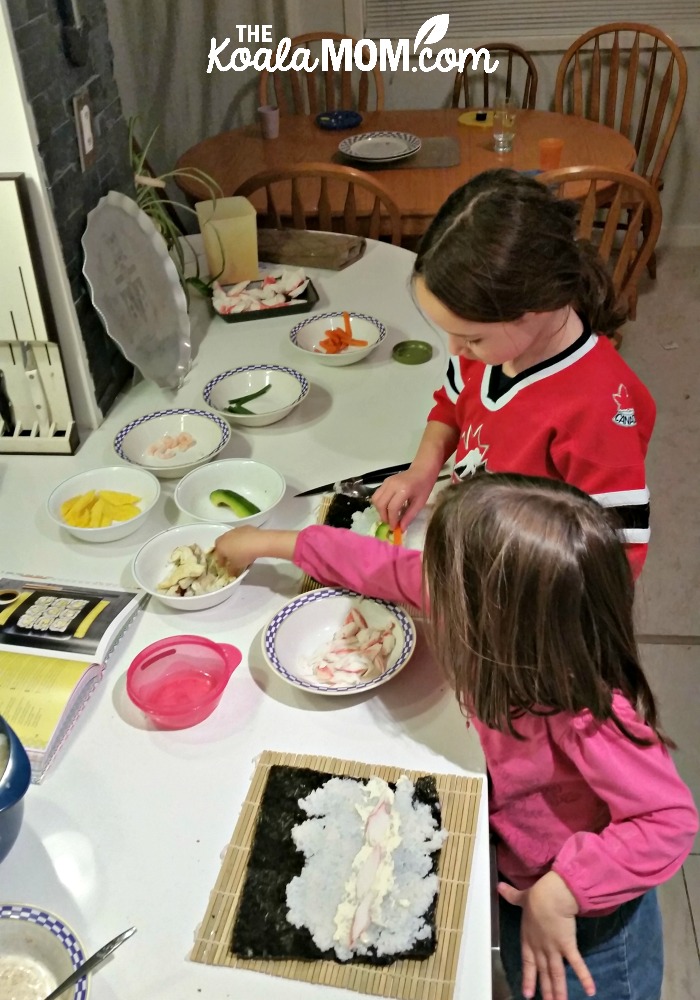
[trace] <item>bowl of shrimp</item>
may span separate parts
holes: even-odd
[[[345,366],[353,364],[366,358],[386,337],[386,326],[374,317],[365,314],[343,311],[313,314],[294,326],[289,335],[291,344],[305,355],[326,366]]]
[[[283,681],[311,693],[331,696],[360,694],[380,686],[393,678],[405,667],[415,649],[416,633],[414,622],[401,606],[384,600],[365,598],[349,590],[337,588],[319,588],[299,596],[282,607],[269,622],[262,635],[263,654],[268,665]]]
[[[118,432],[114,440],[114,449],[122,460],[148,470],[160,478],[178,478],[215,457],[227,444],[230,438],[230,429],[227,422],[216,414],[209,411],[187,408],[154,411],[131,421]]]

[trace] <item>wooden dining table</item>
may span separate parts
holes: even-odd
[[[597,165],[620,169],[631,169],[636,157],[635,147],[624,135],[603,125],[580,117],[539,110],[519,110],[512,152],[500,154],[493,150],[491,128],[480,124],[464,124],[459,121],[466,109],[403,110],[365,112],[360,127],[349,131],[325,130],[316,125],[314,116],[291,115],[281,117],[278,139],[263,139],[257,123],[211,136],[185,151],[176,162],[177,169],[197,169],[205,172],[220,185],[223,196],[231,196],[242,182],[257,173],[307,162],[335,162],[357,167],[359,162],[338,152],[339,141],[358,132],[387,131],[409,132],[424,140],[434,137],[449,137],[457,141],[459,162],[451,166],[413,167],[408,163],[362,165],[362,169],[381,182],[395,200],[403,216],[403,235],[421,235],[449,193],[482,171],[505,166],[522,171],[537,171],[539,163],[539,139],[553,137],[564,140],[561,166]],[[209,190],[190,176],[180,176],[176,181],[191,201],[211,198]],[[251,199],[260,211],[264,206],[264,196]]]

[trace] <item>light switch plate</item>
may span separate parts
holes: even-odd
[[[84,90],[73,97],[73,103],[79,148],[81,169],[83,172],[94,164],[96,158],[94,125],[88,92]]]

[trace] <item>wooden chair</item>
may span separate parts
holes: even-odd
[[[632,141],[637,151],[636,170],[659,190],[664,186],[661,173],[680,118],[687,90],[687,65],[681,49],[669,36],[654,26],[633,22],[614,22],[591,29],[575,41],[560,60],[555,86],[555,111],[575,114],[604,124],[621,132]],[[647,265],[651,277],[656,278],[656,256],[652,252]],[[624,46],[620,35],[626,35]]]
[[[574,191],[580,191],[582,181],[587,184],[584,194],[574,196],[580,205],[578,224],[578,237],[593,242],[601,258],[610,268],[613,282],[620,304],[626,307],[629,319],[636,319],[637,281],[653,252],[660,232],[662,213],[658,193],[651,183],[636,173],[593,166],[579,166],[559,169],[539,174],[537,180],[554,189],[563,198],[572,193],[571,182],[577,182]]]
[[[662,185],[661,174],[681,113],[687,89],[687,65],[681,49],[662,30],[649,25],[630,22],[615,22],[591,29],[575,41],[561,59],[555,83],[555,111],[580,116],[599,122],[619,131],[632,141],[637,151],[636,170],[659,190]],[[620,35],[626,35],[631,44],[623,46]]]
[[[457,73],[454,80],[452,99],[452,107],[458,108],[463,96],[465,107],[483,106],[490,107],[497,96],[516,99],[522,108],[535,108],[538,83],[537,69],[533,59],[525,50],[514,44],[505,42],[497,42],[478,47],[486,48],[493,57],[498,59],[499,65],[495,73],[489,74],[484,71],[482,59],[477,70],[470,68],[461,73]],[[502,90],[502,80],[506,88]]]
[[[325,74],[320,66],[313,72],[298,71],[276,72],[260,71],[258,94],[259,105],[277,104],[281,114],[317,114],[322,111],[349,109],[361,111],[384,109],[384,91],[382,75],[377,65],[370,71],[329,70]],[[325,31],[296,36],[291,39],[290,58],[293,51],[301,47],[309,48],[320,58],[320,48],[316,43],[325,38],[332,39],[335,43],[348,38],[354,47],[356,40],[350,36]]]
[[[303,163],[283,169],[261,172],[251,177],[238,187],[234,194],[247,197],[264,188],[266,192],[266,209],[258,215],[259,224],[271,228],[309,229],[339,232],[377,239],[388,236],[393,244],[400,245],[402,233],[402,220],[400,210],[389,193],[378,181],[357,169],[328,163]]]

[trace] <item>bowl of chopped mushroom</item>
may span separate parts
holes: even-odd
[[[139,549],[132,563],[132,574],[138,586],[168,607],[184,611],[197,611],[213,607],[230,599],[247,573],[247,569],[235,577],[217,562],[214,553],[214,543],[219,536],[229,530],[230,525],[201,523],[175,526],[154,536]]]

